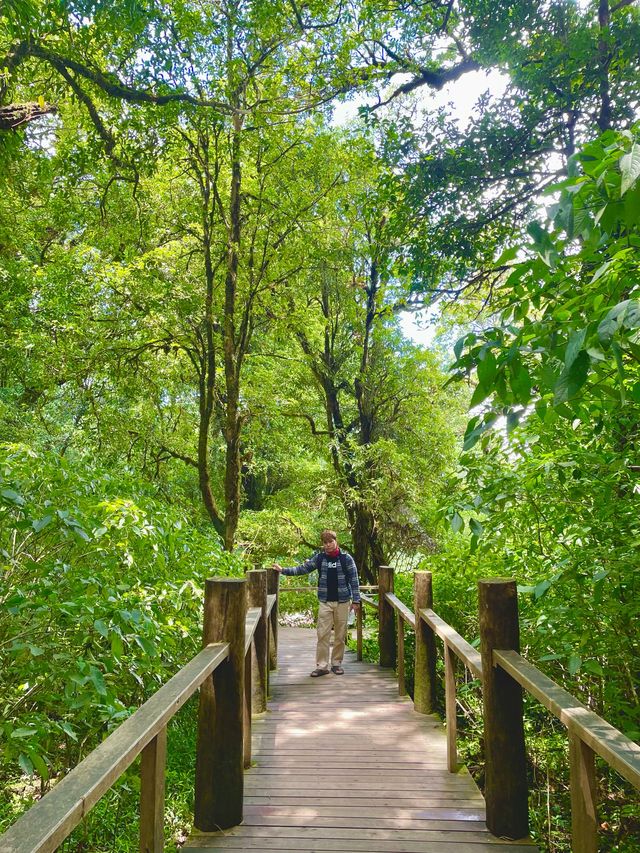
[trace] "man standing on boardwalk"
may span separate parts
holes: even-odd
[[[272,565],[275,570],[289,576],[308,574],[314,570],[318,570],[318,592],[319,606],[317,622],[317,637],[316,668],[311,673],[311,677],[318,677],[329,673],[329,665],[333,673],[337,675],[345,674],[342,665],[349,612],[360,608],[360,591],[356,564],[352,556],[339,548],[336,533],[331,530],[323,530],[321,534],[322,549],[302,564],[294,567],[284,568],[278,564]],[[334,632],[334,642],[330,660],[330,636],[332,627]]]

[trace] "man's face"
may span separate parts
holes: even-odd
[[[334,538],[326,541],[322,543],[322,547],[325,554],[329,554],[334,552],[337,550],[338,546],[337,540]]]

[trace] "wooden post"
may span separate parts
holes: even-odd
[[[378,630],[379,634],[380,666],[385,667],[396,668],[396,646],[395,613],[394,609],[386,600],[385,595],[394,591],[394,569],[386,566],[379,566],[379,621]]]
[[[270,568],[267,571],[267,585],[268,595],[276,594],[276,601],[270,615],[270,631],[269,654],[269,669],[274,671],[277,667],[278,628],[279,589],[279,582],[280,572]]]
[[[364,605],[362,601],[356,611],[356,631],[357,653],[357,660],[362,662],[363,656],[362,652],[363,628],[363,611]]]
[[[570,780],[572,823],[572,853],[597,853],[597,826],[596,803],[595,758],[594,751],[577,736],[569,731]]]
[[[247,572],[248,586],[248,607],[260,607],[262,614],[254,635],[255,656],[254,661],[254,670],[252,676],[252,714],[263,713],[267,708],[268,649],[267,598],[267,574],[265,570],[253,570]]]
[[[458,769],[457,754],[457,707],[455,674],[457,658],[445,641],[444,648],[445,670],[445,702],[448,770],[452,773],[456,773]]]
[[[164,812],[167,730],[165,725],[143,750],[141,755],[140,776],[141,785],[140,798],[140,853],[161,853],[164,849]]]
[[[436,642],[434,632],[424,621],[420,616],[419,611],[426,608],[433,609],[432,577],[431,571],[414,572],[414,608],[416,629],[415,634],[414,704],[415,711],[425,714],[434,713],[436,700]]]
[[[201,686],[197,744],[194,822],[197,829],[207,832],[229,828],[241,823],[243,815],[243,715],[245,658],[246,580],[238,578],[216,577],[205,581],[205,592],[203,646],[217,642],[229,642],[229,656]]]
[[[498,578],[479,581],[479,618],[483,675],[482,679],[484,712],[486,825],[495,836],[511,839],[519,839],[528,835],[528,816],[526,762],[524,734],[522,687],[493,661],[493,650],[519,650],[519,632],[516,582],[509,579]]]
[[[406,690],[405,675],[404,639],[404,622],[399,613],[396,614],[397,634],[397,666],[398,688],[398,692],[400,696],[405,696],[407,692]]]

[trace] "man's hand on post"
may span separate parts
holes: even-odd
[[[283,571],[283,567],[277,563],[275,563],[270,567],[280,573]]]

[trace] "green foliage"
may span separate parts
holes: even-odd
[[[116,478],[79,459],[74,461],[21,446],[4,446],[0,459],[0,548],[2,576],[0,595],[0,646],[4,773],[36,773],[44,781],[77,763],[80,757],[191,658],[199,646],[203,580],[212,571],[223,574],[241,571],[240,561],[222,552],[215,536],[196,530],[188,518],[144,493],[124,470]]]

